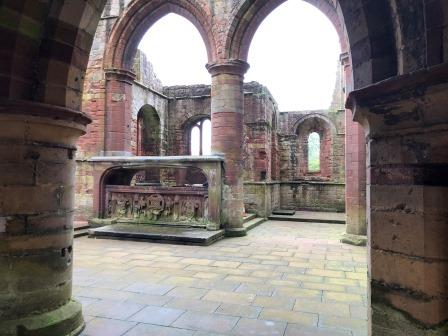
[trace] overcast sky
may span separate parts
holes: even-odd
[[[327,109],[331,103],[340,51],[338,36],[329,20],[316,8],[300,0],[289,0],[274,11],[263,21],[255,36],[250,49],[248,61],[251,67],[245,77],[245,81],[257,81],[268,87],[279,105],[281,111],[316,109]],[[169,14],[157,22],[142,39],[139,48],[144,51],[154,66],[155,72],[164,85],[195,84],[210,84],[210,76],[206,70],[207,54],[200,34],[189,21],[175,14]]]

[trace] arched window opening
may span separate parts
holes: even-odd
[[[193,156],[211,155],[211,121],[208,119],[202,119],[194,124],[191,129],[190,134],[190,154]]]
[[[320,170],[320,137],[318,133],[314,132],[309,135],[308,140],[308,171],[311,172],[319,172]]]

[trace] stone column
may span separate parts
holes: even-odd
[[[367,226],[366,217],[366,152],[365,135],[363,127],[358,123],[353,121],[353,114],[351,110],[346,109],[345,120],[345,185],[346,221],[346,230],[341,242],[358,245],[366,245]],[[346,92],[352,91],[352,68],[348,53],[341,54],[341,61],[343,68],[343,76],[345,76],[345,86]]]
[[[29,335],[71,335],[80,331],[84,324],[81,312],[81,305],[71,299],[72,289],[73,220],[74,203],[75,142],[85,131],[86,125],[91,121],[85,114],[67,109],[38,103],[0,100],[0,299],[0,334],[4,336]]]
[[[109,69],[105,71],[106,81],[106,91],[105,122],[105,149],[103,154],[106,156],[127,156],[132,155],[132,141],[131,137],[132,115],[132,87],[135,76],[132,72],[125,70]]]
[[[212,152],[216,154],[223,154],[225,158],[224,169],[223,201],[222,212],[222,219],[227,235],[232,236],[242,236],[246,234],[243,224],[244,205],[242,160],[244,108],[243,81],[244,75],[249,67],[247,63],[241,60],[230,60],[224,63],[209,64],[207,67],[212,76],[211,101],[212,143]]]
[[[368,147],[368,181],[367,190],[370,257],[369,273],[371,306],[371,335],[378,336],[406,335],[431,336],[448,335],[448,142],[448,63],[434,68],[394,78],[367,88],[350,93],[347,106],[353,110],[355,119],[365,125]]]

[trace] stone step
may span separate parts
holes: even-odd
[[[265,220],[264,218],[256,217],[244,223],[243,225],[246,230],[247,231],[248,231],[258,226],[264,222],[265,222]]]
[[[90,227],[91,226],[87,223],[89,222],[79,221],[75,221],[74,223],[73,234],[74,238],[80,237],[88,235],[88,230]]]
[[[296,212],[295,210],[285,209],[276,209],[272,211],[272,214],[275,215],[289,216],[293,216]]]
[[[257,215],[253,213],[245,213],[243,217],[243,223],[246,223],[257,217]]]
[[[90,226],[88,222],[86,221],[74,221],[73,226],[75,231],[79,230],[83,230],[89,228]]]
[[[73,233],[74,238],[83,237],[81,236],[86,236],[90,233],[88,233],[89,228],[85,228],[83,229],[75,229],[73,232]]]
[[[160,243],[195,245],[208,246],[215,242],[224,238],[224,230],[212,231],[208,231],[204,229],[180,227],[146,225],[130,224],[114,224],[96,228],[89,229],[89,238],[115,239],[144,241]]]
[[[287,215],[281,215],[273,214],[268,217],[269,220],[281,221],[302,222],[322,223],[333,224],[345,224],[346,222],[345,218],[345,214],[341,213],[315,212],[305,211],[297,211],[293,216]]]

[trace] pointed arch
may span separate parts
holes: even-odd
[[[348,0],[331,1],[327,0],[305,0],[319,9],[326,15],[333,24],[340,38],[342,52],[352,50],[351,57],[353,66],[354,88],[359,88],[392,76],[397,75],[397,55],[390,7],[387,0],[378,0],[373,3],[365,4]],[[261,23],[271,12],[287,0],[280,0],[256,1],[245,0],[240,6],[235,8],[234,20],[231,24],[229,34],[226,42],[227,58],[247,60],[248,53],[252,39]]]
[[[211,17],[202,6],[195,1],[187,0],[152,0],[148,1],[135,1],[131,3],[120,18],[115,24],[106,48],[104,58],[104,69],[121,69],[129,71],[131,70],[136,51],[139,43],[143,36],[153,24],[166,15],[170,13],[178,14],[191,22],[197,29],[202,37],[207,51],[208,61],[212,62],[216,59],[215,50],[216,50],[214,38],[212,32]]]

